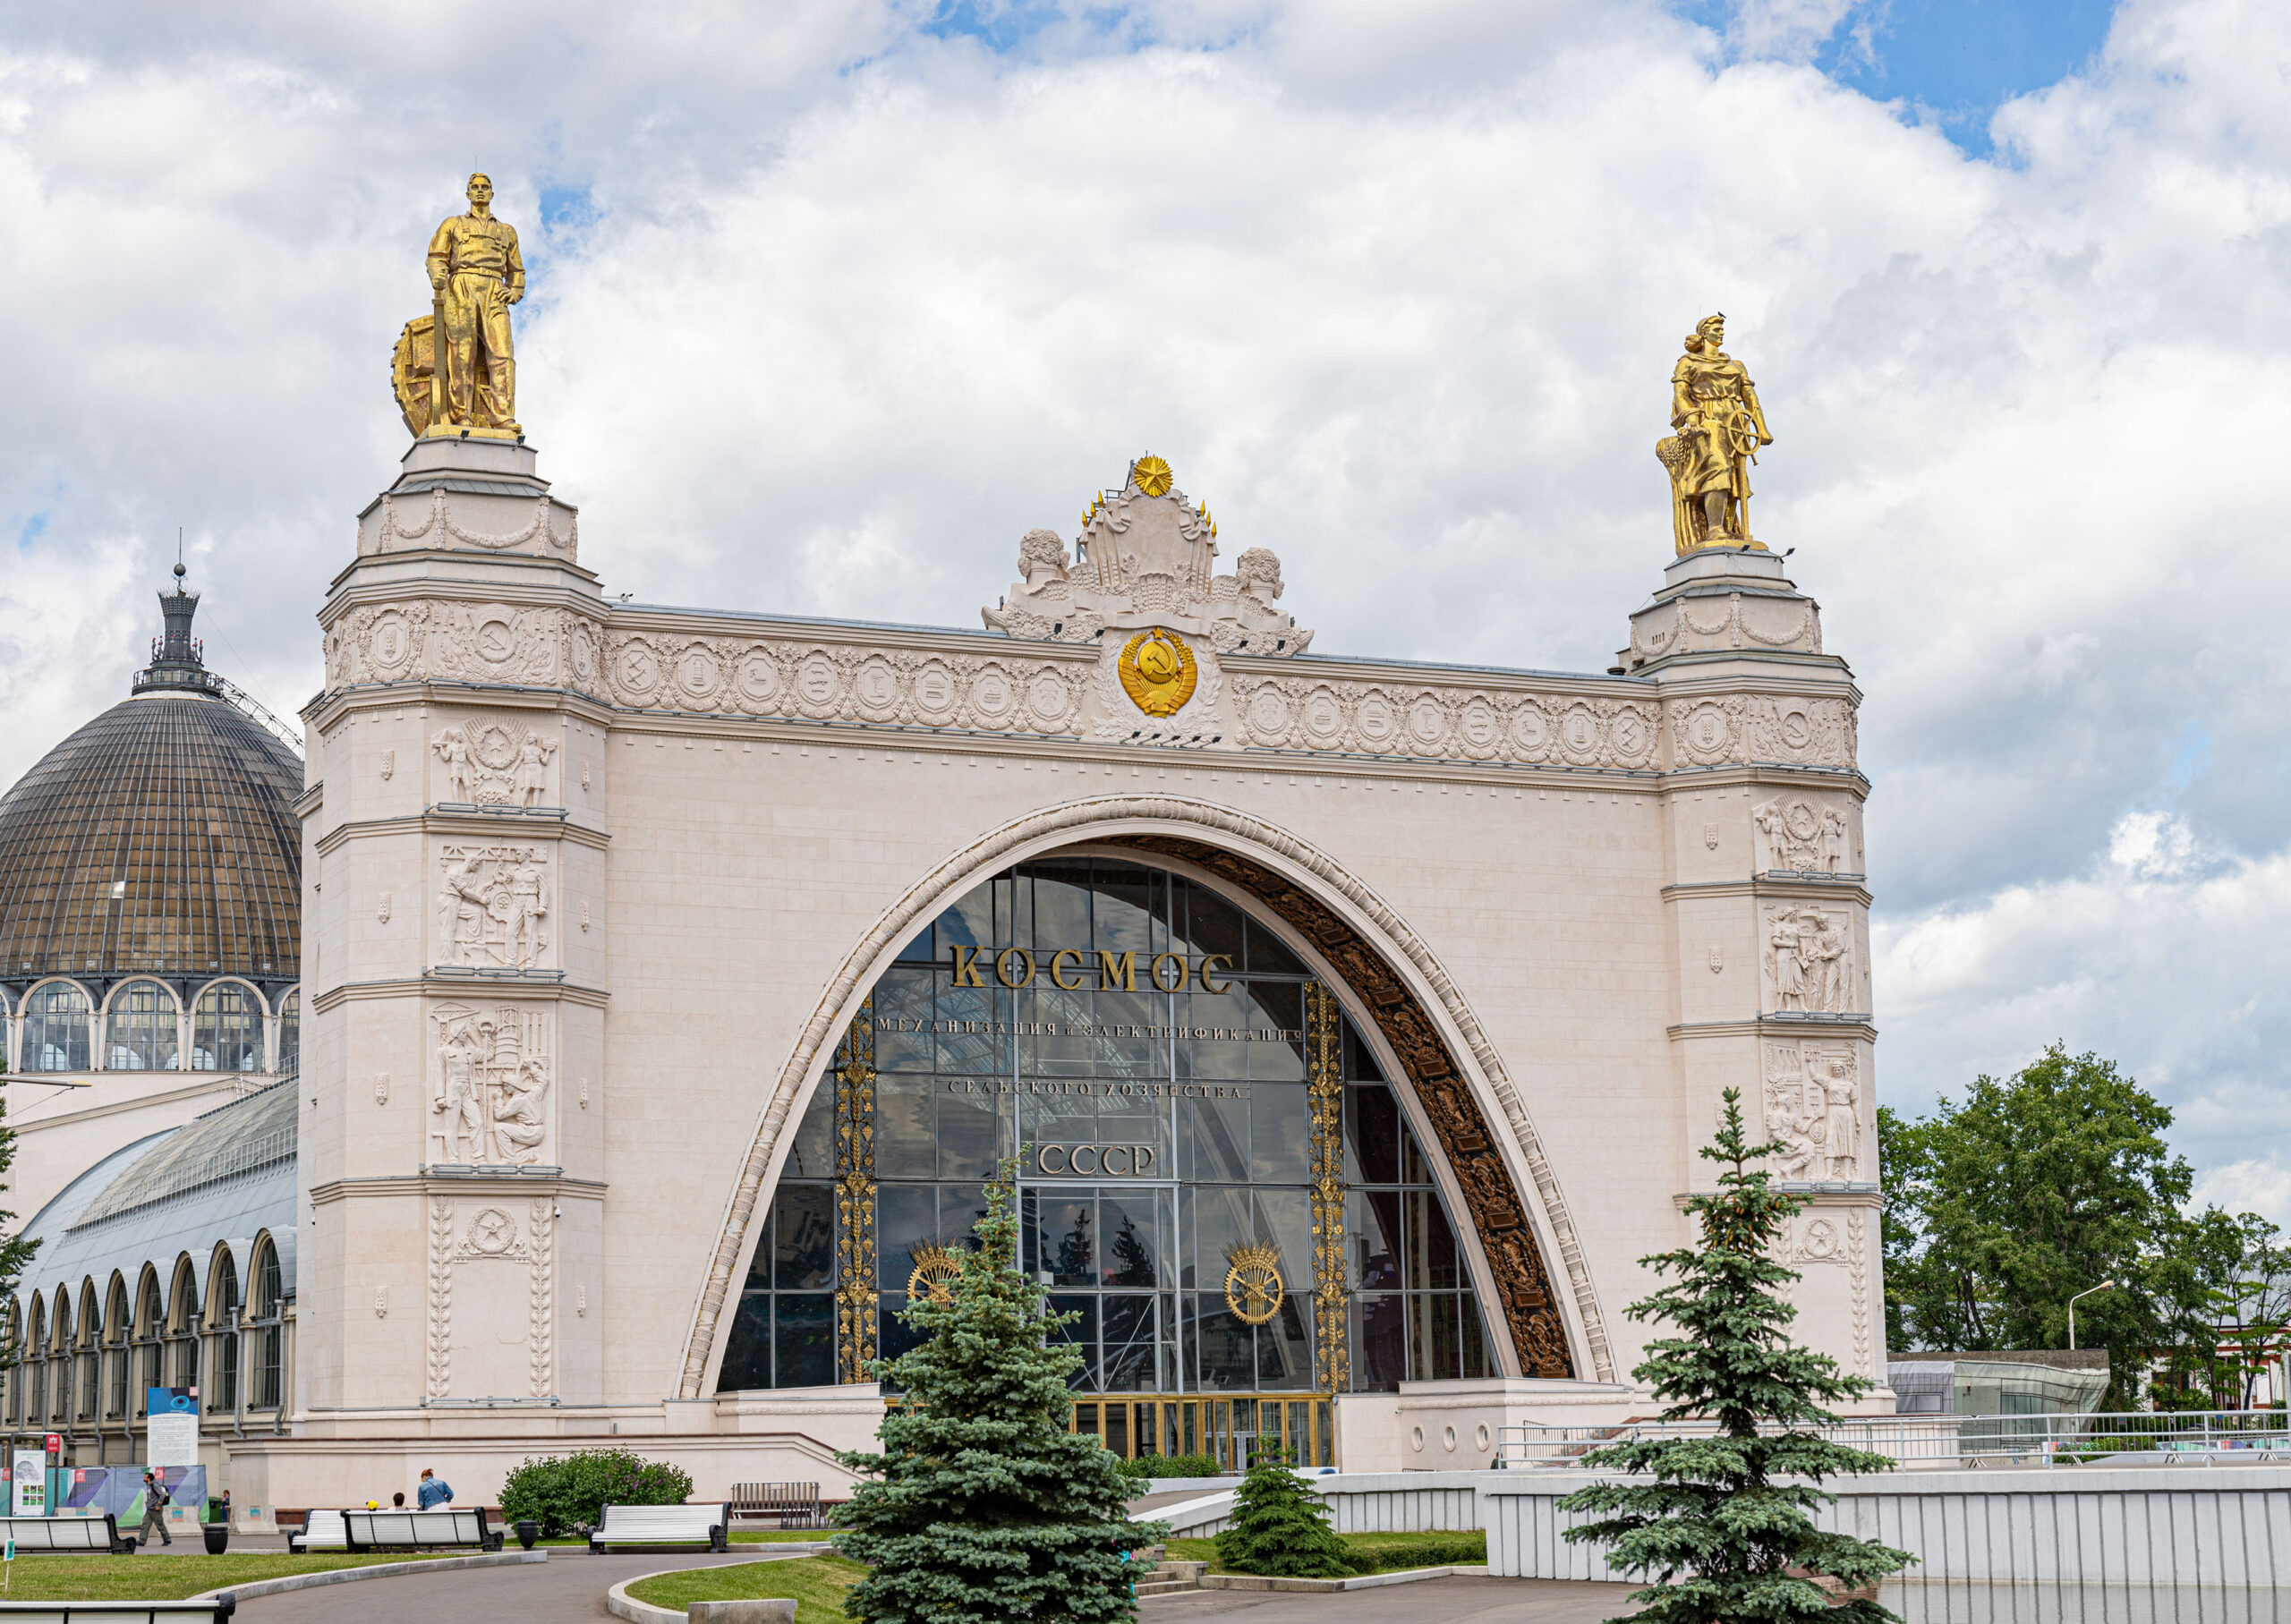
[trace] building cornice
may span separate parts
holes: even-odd
[[[411,996],[483,997],[564,1003],[596,1008],[605,1008],[611,995],[605,991],[554,980],[531,979],[533,975],[559,976],[563,972],[456,975],[432,973],[415,977],[342,983],[319,993],[311,1000],[313,1011],[327,1014],[353,1000],[399,999]]]
[[[1674,1040],[1712,1038],[1758,1037],[1788,1038],[1841,1037],[1874,1042],[1878,1034],[1869,1014],[1859,1012],[1839,1015],[1784,1012],[1762,1014],[1748,1019],[1678,1024],[1668,1026],[1665,1033]]]
[[[1668,901],[1731,897],[1817,897],[1827,900],[1856,902],[1869,907],[1874,899],[1863,883],[1863,876],[1767,871],[1746,880],[1671,884],[1663,887],[1660,895]]]
[[[418,815],[346,822],[335,827],[319,839],[316,849],[320,857],[331,856],[350,840],[407,834],[464,836],[482,839],[565,843],[602,851],[611,843],[608,833],[572,821],[558,808],[554,818],[508,815],[521,809],[507,809],[500,814],[432,806]]]

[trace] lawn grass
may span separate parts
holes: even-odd
[[[1339,1535],[1358,1572],[1381,1572],[1423,1567],[1484,1565],[1486,1560],[1485,1531],[1443,1531],[1418,1533],[1365,1533]],[[1174,1538],[1166,1543],[1167,1554],[1171,1560],[1205,1561],[1213,1573],[1234,1572],[1218,1560],[1214,1538]]]
[[[680,1611],[694,1602],[763,1598],[793,1598],[797,1602],[796,1624],[846,1624],[842,1606],[846,1591],[867,1572],[862,1565],[837,1557],[822,1556],[696,1569],[665,1574],[628,1586],[629,1595],[654,1605]]]
[[[274,1577],[345,1568],[425,1559],[401,1553],[316,1553],[304,1555],[249,1552],[210,1556],[21,1555],[8,1567],[7,1586],[0,1599],[20,1601],[172,1600]],[[468,1554],[446,1552],[435,1555]]]

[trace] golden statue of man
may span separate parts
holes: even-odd
[[[1657,442],[1657,454],[1671,476],[1676,552],[1682,555],[1705,547],[1764,548],[1751,537],[1747,523],[1748,471],[1758,449],[1772,443],[1755,387],[1742,362],[1724,353],[1725,318],[1717,313],[1699,323],[1674,371],[1671,423],[1678,434]]]
[[[469,212],[446,219],[435,231],[428,250],[427,267],[443,339],[435,341],[436,370],[443,372],[442,387],[433,384],[428,433],[455,435],[465,430],[490,438],[521,438],[515,417],[515,369],[508,309],[524,298],[525,276],[515,228],[491,216],[492,185],[488,175],[473,174],[466,186]]]

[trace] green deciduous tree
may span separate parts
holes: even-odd
[[[1886,1185],[1884,1232],[1888,1339],[1894,1349],[2043,1349],[2066,1347],[2068,1299],[2107,1279],[2116,1287],[2082,1298],[2075,1312],[2079,1346],[2109,1350],[2112,1379],[2108,1407],[2129,1409],[2144,1401],[2149,1362],[2162,1356],[2184,1371],[2210,1367],[2215,1320],[2254,1269],[2268,1269],[2263,1220],[2218,1212],[2186,1215],[2193,1170],[2166,1143],[2171,1111],[2110,1062],[2091,1053],[2072,1057],[2058,1043],[2010,1078],[1978,1077],[1962,1104],[1943,1098],[1930,1119],[1907,1119],[1880,1110],[1880,1153]],[[2209,1374],[2192,1382],[2209,1394]]]
[[[1162,1526],[1130,1520],[1125,1508],[1136,1487],[1094,1436],[1069,1433],[1069,1379],[1083,1363],[1079,1348],[1048,1338],[1066,1320],[1049,1314],[1039,1282],[1015,1268],[1018,1228],[1011,1182],[1015,1162],[1005,1161],[975,1229],[979,1248],[965,1254],[946,1302],[918,1297],[902,1314],[923,1340],[898,1360],[873,1367],[902,1391],[881,1426],[881,1451],[840,1457],[863,1479],[841,1513],[838,1549],[871,1567],[845,1603],[850,1618],[891,1624],[1008,1624],[1011,1620],[1117,1620],[1135,1616],[1133,1553],[1161,1537]]]
[[[1215,1536],[1216,1555],[1226,1569],[1243,1573],[1289,1577],[1346,1577],[1352,1573],[1342,1543],[1328,1526],[1326,1508],[1316,1491],[1283,1462],[1260,1458],[1254,1461],[1237,1492],[1230,1526]]]
[[[1564,1532],[1565,1539],[1610,1544],[1609,1566],[1654,1577],[1631,1599],[1644,1605],[1636,1624],[1749,1624],[1752,1621],[1823,1619],[1872,1624],[1895,1616],[1867,1598],[1834,1603],[1808,1576],[1832,1577],[1849,1592],[1869,1586],[1914,1560],[1906,1552],[1815,1527],[1810,1512],[1835,1498],[1818,1485],[1828,1475],[1888,1469],[1890,1459],[1827,1441],[1811,1427],[1836,1419],[1823,1405],[1862,1395],[1871,1384],[1789,1339],[1796,1309],[1776,1292],[1798,1275],[1773,1260],[1776,1243],[1805,1200],[1771,1190],[1768,1173],[1748,1164],[1785,1147],[1746,1143],[1737,1091],[1728,1089],[1718,1137],[1699,1154],[1723,1167],[1716,1193],[1691,1196],[1686,1210],[1700,1227],[1699,1246],[1639,1260],[1673,1282],[1625,1310],[1632,1320],[1667,1322],[1678,1334],[1651,1341],[1633,1375],[1669,1403],[1665,1420],[1716,1419],[1717,1435],[1647,1439],[1588,1453],[1585,1466],[1653,1477],[1654,1482],[1602,1482],[1562,1499],[1561,1509],[1597,1517]]]

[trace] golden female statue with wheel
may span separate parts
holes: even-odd
[[[1754,384],[1740,361],[1724,353],[1725,318],[1720,314],[1705,319],[1684,342],[1685,353],[1674,367],[1672,423],[1678,434],[1657,442],[1657,454],[1671,478],[1675,548],[1679,556],[1701,548],[1726,547],[1764,549],[1751,536],[1747,523],[1748,471],[1758,449],[1772,443]]]

